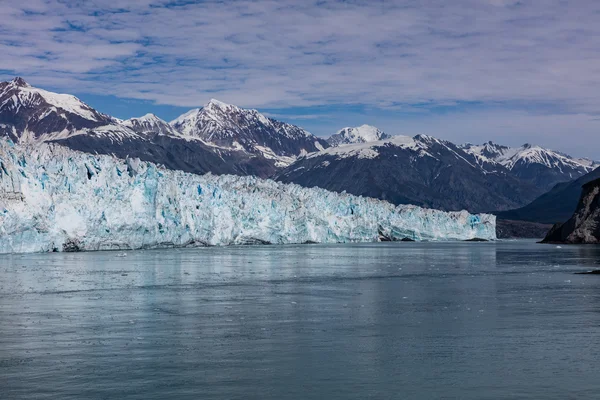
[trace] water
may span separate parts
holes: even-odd
[[[596,398],[600,392],[600,275],[573,275],[577,271],[600,268],[600,246],[549,246],[520,241],[491,243],[401,243],[346,245],[262,246],[177,250],[0,256],[0,398],[5,399],[367,399],[402,399]]]

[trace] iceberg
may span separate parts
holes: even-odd
[[[486,214],[474,215],[465,212],[445,212],[407,205],[396,206],[384,201],[272,181],[249,176],[213,175],[198,175],[171,170],[139,159],[120,159],[106,155],[95,155],[71,150],[55,144],[17,145],[7,139],[0,139],[0,253],[141,249],[151,248],[269,243],[274,244],[372,242],[382,240],[440,240],[495,239],[495,216]]]

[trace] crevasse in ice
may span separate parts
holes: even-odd
[[[284,244],[313,242],[322,243],[359,242],[408,238],[416,240],[461,240],[474,238],[495,239],[495,217],[491,215],[472,215],[467,212],[445,212],[412,206],[395,206],[384,201],[260,179],[254,177],[199,175],[170,170],[136,159],[123,160],[108,156],[79,153],[54,144],[21,146],[0,138],[0,253],[76,250],[129,249],[145,248],[260,243]]]

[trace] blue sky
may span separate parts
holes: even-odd
[[[324,137],[343,127],[369,123],[395,135],[425,133],[457,142],[480,142],[491,140],[510,145],[532,142],[581,156],[600,158],[600,7],[598,1],[526,0],[330,1],[241,1],[83,0],[3,0],[0,4],[0,80],[22,75],[31,84],[55,91],[73,93],[100,111],[124,118],[153,112],[167,121],[193,107],[203,106],[211,97],[244,107],[255,108],[269,115],[304,127],[316,134]]]

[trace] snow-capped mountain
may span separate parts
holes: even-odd
[[[515,177],[503,166],[497,165],[492,169],[479,165],[475,157],[452,143],[424,135],[418,135],[414,137],[396,136],[382,141],[344,145],[333,147],[302,157],[278,174],[276,179],[285,182],[292,182],[308,187],[318,186],[330,190],[384,199],[395,204],[411,204],[447,210],[466,209],[472,211],[507,209],[527,203],[541,193],[540,189]]]
[[[382,140],[389,139],[391,136],[373,126],[367,125],[362,125],[358,127],[347,127],[340,130],[335,134],[330,137],[327,141],[331,146],[338,146],[346,144],[364,143]]]
[[[198,137],[186,136],[164,121],[151,114],[123,121],[101,113],[75,97],[67,94],[59,94],[33,87],[20,78],[0,83],[0,136],[6,136],[18,143],[30,143],[53,142],[73,149],[96,154],[110,154],[122,158],[134,157],[164,165],[169,168],[198,173],[212,172],[219,174],[226,173],[244,175],[270,176],[275,170],[275,160],[258,155],[206,143]]]
[[[169,123],[177,130],[187,136],[200,138],[206,142],[225,149],[241,151],[260,156],[273,161],[277,166],[284,166],[294,161],[297,156],[327,148],[328,144],[325,140],[318,138],[301,128],[266,117],[256,110],[248,110],[213,99],[202,108],[191,110]]]
[[[54,143],[87,153],[112,155],[124,159],[135,157],[184,172],[247,175],[276,177],[280,180],[385,199],[397,204],[413,204],[449,210],[483,211],[512,209],[528,203],[556,183],[574,179],[599,165],[589,160],[573,158],[561,153],[529,145],[514,149],[492,143],[459,146],[424,135],[391,137],[376,128],[364,125],[359,127],[342,129],[327,141],[316,137],[301,128],[266,117],[255,110],[248,110],[213,100],[202,108],[191,110],[169,124],[152,114],[123,121],[101,113],[71,95],[54,93],[33,87],[19,77],[0,84],[0,136],[6,136],[20,144]]]
[[[21,78],[16,78],[11,81],[0,83],[0,135],[7,136],[18,142],[34,142],[60,140],[79,135],[88,135],[98,137],[102,137],[114,142],[119,142],[137,137],[134,132],[121,125],[119,120],[98,112],[74,96],[66,94],[58,94],[31,86]]]
[[[317,242],[329,243],[411,239],[416,240],[462,240],[475,238],[495,239],[495,217],[491,215],[474,215],[464,212],[449,213],[412,206],[396,206],[384,201],[285,184],[249,176],[216,175],[208,174],[202,176],[171,170],[137,159],[122,160],[112,156],[86,154],[53,144],[15,145],[0,137],[0,249],[0,253],[54,251],[67,251],[271,243],[275,244]]]
[[[594,170],[600,164],[591,160],[574,158],[563,153],[528,144],[515,148],[499,145],[490,141],[482,145],[476,145],[468,144],[461,146],[465,151],[475,156],[479,165],[488,166],[498,164],[503,166],[516,176],[541,188],[548,190],[558,183],[573,180]]]
[[[173,128],[170,124],[153,114],[149,113],[139,118],[133,118],[123,121],[122,124],[139,134],[148,137],[153,137],[158,135],[179,137],[183,136],[180,132]]]

